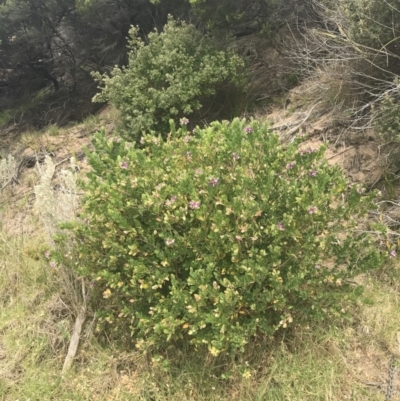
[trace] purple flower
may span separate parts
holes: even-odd
[[[189,207],[192,209],[197,209],[199,208],[201,203],[198,201],[199,202],[194,201],[190,201],[189,203]]]
[[[84,157],[82,161],[84,162],[82,163],[88,164],[88,160],[87,157]]]
[[[213,178],[209,181],[209,185],[214,187],[218,184],[219,180],[218,178]]]
[[[127,161],[124,161],[120,163],[119,166],[124,169],[128,169],[129,165]]]
[[[168,246],[170,246],[174,244],[175,242],[175,240],[173,239],[166,239],[165,244]]]
[[[321,266],[319,264],[315,264],[314,268],[316,269],[320,269]]]
[[[93,279],[90,283],[90,287],[92,287],[92,288],[96,286],[96,283]]]
[[[186,136],[184,139],[184,142],[187,143],[190,141],[191,137],[190,136]]]
[[[53,261],[52,260],[49,264],[51,268],[55,268],[57,266],[57,262]]]
[[[310,207],[308,210],[309,215],[310,214],[313,214],[317,212],[318,208],[316,207]]]
[[[282,222],[278,222],[277,225],[278,230],[284,231],[285,229],[285,228]]]
[[[184,117],[185,118],[180,119],[180,124],[182,125],[186,125],[190,122],[189,121],[188,119]]]
[[[45,253],[45,257],[48,258],[50,257],[50,252],[48,249]]]
[[[299,150],[298,154],[300,155],[304,155],[306,152],[306,154],[310,154],[316,151],[316,149],[310,148],[306,148],[308,149],[300,150]]]
[[[248,134],[253,133],[253,128],[250,126],[244,128],[244,132]]]
[[[286,169],[293,169],[296,164],[296,162],[294,161],[292,162],[291,162],[286,165]]]
[[[393,250],[391,250],[389,255],[391,259],[392,258],[395,258],[396,256],[396,252],[393,248]]]
[[[87,218],[85,218],[84,221],[85,224],[87,224],[91,221]]]
[[[167,206],[169,206],[175,202],[176,202],[177,198],[176,196],[172,196],[171,199],[166,201],[165,204]]]
[[[232,157],[235,161],[236,160],[240,159],[240,157],[236,152],[232,152]]]
[[[311,170],[313,171],[309,171],[308,175],[314,177],[317,175],[317,170]]]

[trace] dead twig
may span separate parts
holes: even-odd
[[[332,156],[326,159],[329,160],[330,160],[354,148],[356,147],[353,146],[349,146],[351,147],[348,147],[342,151],[337,153]]]
[[[75,321],[73,333],[70,342],[67,354],[64,363],[62,370],[62,375],[65,375],[71,367],[78,348],[81,334],[83,325],[86,319],[87,311],[87,306],[86,293],[85,286],[83,278],[81,278],[82,288],[82,303],[78,309],[77,317]]]

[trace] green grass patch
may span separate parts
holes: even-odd
[[[92,130],[96,128],[100,122],[100,117],[97,115],[90,115],[84,119],[83,124],[86,129]]]

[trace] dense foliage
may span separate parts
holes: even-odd
[[[117,108],[121,112],[123,132],[132,139],[138,140],[143,132],[154,130],[158,132],[167,132],[170,118],[179,119],[201,109],[205,101],[210,102],[210,98],[225,85],[233,85],[244,88],[245,81],[244,62],[231,51],[221,51],[215,47],[211,38],[202,35],[194,26],[170,20],[161,33],[155,32],[148,35],[148,46],[140,39],[136,28],[131,29],[129,61],[127,68],[114,68],[112,76],[95,74],[95,77],[102,83],[102,92],[95,97],[95,101],[106,101]]]
[[[346,301],[355,288],[347,279],[378,265],[380,256],[371,248],[367,235],[354,230],[367,210],[373,207],[371,200],[374,194],[365,195],[358,186],[348,186],[340,169],[328,165],[323,157],[324,149],[303,148],[298,140],[288,146],[279,144],[279,137],[258,121],[215,122],[205,129],[187,130],[188,119],[181,119],[182,126],[177,132],[173,127],[166,141],[155,135],[144,135],[140,149],[118,138],[107,142],[103,133],[96,133],[93,143],[96,151],[86,153],[92,169],[83,185],[86,191],[80,216],[82,223],[72,223],[78,253],[77,272],[92,282],[94,300],[100,301],[99,328],[106,326],[120,337],[132,335],[140,349],[160,348],[180,339],[189,340],[194,347],[207,346],[212,355],[242,349],[255,335],[271,335],[282,328],[345,313]]]
[[[166,22],[168,13],[184,15],[189,7],[185,0],[165,0],[156,6],[148,0],[99,0],[92,3],[91,7],[82,8],[82,4],[74,0],[9,0],[5,2],[0,1],[0,108],[12,107],[14,104],[19,105],[24,98],[32,99],[38,92],[44,90],[52,95],[48,105],[42,105],[35,113],[48,115],[47,124],[58,122],[51,119],[51,109],[67,112],[70,108],[79,110],[82,106],[82,99],[90,105],[91,97],[95,94],[96,86],[90,74],[93,70],[104,71],[111,65],[123,65],[127,60],[127,38],[130,27],[135,24],[143,37],[156,26],[160,30]]]
[[[237,37],[259,32],[267,26],[276,28],[284,23],[288,14],[296,14],[297,6],[296,1],[255,0],[250,2],[246,0],[224,0],[216,2],[212,0],[74,0],[1,0],[0,5],[0,106],[6,96],[9,105],[11,99],[33,94],[44,87],[73,92],[84,86],[81,96],[91,92],[87,87],[91,83],[90,72],[94,70],[103,72],[111,66],[127,64],[127,38],[129,30],[132,26],[137,27],[142,39],[156,27],[161,32],[169,14],[192,23],[203,33],[212,30],[221,34],[220,40],[228,31]]]
[[[379,49],[391,44],[389,42],[393,40],[397,41],[400,31],[400,0],[394,0],[385,1],[375,0],[343,0],[339,3],[349,21],[351,21],[349,33],[351,38],[362,44],[375,47]]]
[[[400,51],[399,41],[400,35],[400,0],[381,1],[375,0],[353,0],[344,2],[346,13],[350,21],[350,35],[357,42],[375,49],[371,63],[371,71],[375,67],[374,76],[380,80],[379,85],[373,84],[370,91],[378,92],[372,114],[377,132],[386,143],[390,142],[398,144],[400,140],[399,130],[400,126],[399,111],[399,79],[400,69],[399,65]],[[390,156],[391,161],[398,166],[398,148],[391,147]]]
[[[229,30],[234,32],[235,36],[242,36],[260,31],[268,21],[276,29],[280,24],[284,24],[285,18],[278,18],[277,12],[288,7],[293,12],[295,9],[293,1],[259,0],[251,1],[245,0],[188,0],[192,5],[193,13],[210,29]]]
[[[162,28],[167,19],[167,12],[173,13],[174,9],[178,11],[185,4],[184,0],[165,0],[157,7],[145,0],[123,0],[117,3],[107,0],[95,1],[89,9],[79,10],[79,4],[74,0],[57,1],[51,0],[11,0],[0,5],[0,68],[9,70],[9,74],[17,73],[26,79],[25,85],[36,78],[37,85],[48,79],[57,91],[65,84],[72,90],[76,85],[76,74],[90,72],[90,68],[101,68],[106,65],[124,63],[126,54],[126,40],[131,24],[140,27],[142,35],[148,33],[156,26]]]
[[[343,0],[339,1],[329,0],[313,0],[321,28],[309,30],[308,35],[311,50],[304,57],[305,69],[315,63],[311,68],[317,78],[322,70],[329,80],[326,93],[322,98],[329,99],[330,85],[334,91],[334,101],[340,110],[340,122],[359,130],[366,130],[373,127],[386,144],[399,141],[399,121],[398,117],[399,105],[400,44],[400,0]],[[398,146],[390,146],[389,153],[385,147],[380,150],[391,160],[398,159]]]
[[[380,106],[372,111],[375,119],[375,128],[377,132],[381,137],[385,143],[390,143],[391,145],[400,143],[400,106],[397,96],[391,96],[387,93],[383,98],[379,105]],[[395,159],[395,165],[398,165],[398,149],[391,147],[391,150]]]
[[[308,55],[303,54],[303,62],[312,66],[308,59],[325,55],[329,63],[337,59],[355,69],[360,85],[369,88],[357,90],[358,96],[366,98],[369,103],[372,97],[379,96],[400,71],[398,60],[400,54],[398,42],[399,34],[399,0],[345,0],[341,1],[325,0],[288,1],[276,0],[120,0],[116,1],[106,0],[0,0],[0,108],[19,107],[22,99],[40,99],[41,105],[28,114],[26,106],[14,120],[42,114],[39,125],[53,124],[69,118],[79,118],[95,93],[96,89],[90,73],[95,70],[103,73],[116,65],[120,67],[128,63],[127,37],[131,26],[137,27],[137,32],[144,41],[153,29],[162,30],[169,14],[194,24],[200,33],[213,32],[221,42],[228,31],[235,38],[261,32],[270,39],[286,24],[295,26],[303,32],[308,21],[312,20],[318,31],[327,29],[326,42]],[[354,55],[347,55],[349,47],[353,47]],[[91,105],[87,111],[95,109]],[[45,98],[49,103],[44,105]]]

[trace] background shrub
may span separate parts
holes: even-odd
[[[383,98],[379,106],[375,111],[376,129],[378,133],[382,136],[384,140],[394,143],[399,144],[400,142],[400,105],[397,99],[389,95],[383,96]]]
[[[372,113],[375,131],[378,135],[382,143],[382,151],[385,156],[388,163],[387,165],[393,172],[397,171],[399,167],[400,139],[400,108],[399,97],[396,90],[390,93],[386,93],[381,97],[382,99],[378,105],[372,109]]]
[[[240,349],[255,335],[271,335],[281,328],[343,313],[353,288],[346,279],[379,265],[379,255],[369,246],[370,242],[365,234],[353,231],[362,215],[373,206],[370,195],[363,195],[360,187],[348,186],[340,168],[327,165],[323,157],[324,149],[299,148],[299,140],[287,146],[279,144],[279,137],[258,121],[214,122],[210,127],[189,132],[186,128],[187,120],[182,119],[183,126],[176,133],[173,128],[165,143],[159,136],[144,135],[141,150],[119,139],[107,141],[102,133],[96,133],[94,140],[95,152],[86,154],[92,169],[84,186],[87,192],[81,213],[83,224],[73,223],[78,255],[78,273],[93,280],[95,299],[100,300],[99,327],[107,326],[119,336],[132,335],[139,348],[163,347],[171,342],[182,339],[189,340],[194,347],[207,346],[213,355]]]
[[[177,122],[179,117],[188,116],[197,111],[222,87],[229,84],[243,89],[245,82],[244,63],[234,52],[217,50],[210,37],[204,36],[194,26],[176,22],[170,19],[163,32],[153,32],[148,36],[148,46],[139,38],[137,28],[132,28],[130,32],[130,43],[129,62],[126,68],[115,68],[110,76],[95,74],[102,86],[102,92],[95,97],[95,101],[107,101],[121,111],[123,132],[130,138],[136,139],[144,132],[155,130],[168,133],[169,119],[173,118]]]
[[[377,0],[341,0],[333,7],[338,7],[342,9],[345,15],[350,22],[348,33],[352,39],[359,43],[380,49],[388,45],[391,40],[397,38],[400,32],[400,15],[399,11],[400,1],[398,0],[381,1]]]

